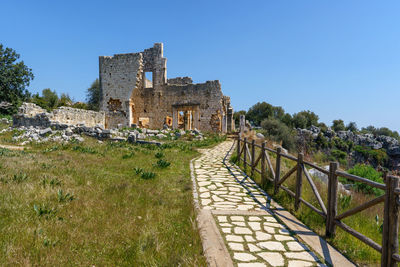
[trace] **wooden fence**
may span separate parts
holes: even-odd
[[[280,148],[274,150],[267,147],[265,142],[260,145],[255,144],[254,140],[250,142],[245,138],[243,139],[237,138],[237,159],[238,165],[242,160],[245,173],[250,167],[250,172],[249,176],[253,176],[255,172],[261,174],[261,183],[265,184],[267,180],[271,181],[274,186],[274,194],[278,193],[280,188],[294,198],[295,210],[299,208],[301,203],[303,203],[319,215],[324,218],[326,225],[326,236],[334,236],[336,227],[337,226],[366,244],[381,253],[381,266],[397,266],[397,262],[400,262],[398,238],[398,215],[400,202],[399,199],[400,192],[399,183],[399,178],[394,176],[385,174],[384,177],[385,184],[379,183],[338,170],[338,162],[331,162],[328,170],[309,162],[305,161],[302,153],[299,153],[297,158],[291,155],[283,154]],[[338,194],[338,176],[384,190],[385,194],[366,202],[361,205],[346,211],[341,214],[337,214]],[[344,223],[343,219],[355,214],[380,203],[384,201],[384,210],[382,240],[382,244],[379,244]],[[306,166],[314,168],[328,176],[328,189],[327,204],[326,207],[310,174],[307,170]],[[303,179],[303,175],[310,185],[319,205],[316,207],[301,197]],[[296,162],[297,164],[286,173],[282,175],[281,170],[282,157]],[[296,177],[295,192],[284,186],[283,182],[296,172]],[[276,163],[274,168],[270,159],[269,153],[276,153]],[[256,156],[256,148],[259,148],[260,152]],[[260,162],[260,169],[256,168]]]

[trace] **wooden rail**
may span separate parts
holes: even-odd
[[[261,176],[261,184],[265,185],[267,180],[272,181],[275,195],[281,189],[294,198],[296,211],[302,203],[325,219],[326,227],[325,236],[334,236],[336,231],[337,226],[366,244],[381,253],[381,266],[396,266],[400,262],[398,232],[399,221],[398,223],[400,187],[399,178],[394,176],[385,174],[384,177],[385,184],[378,183],[365,178],[350,174],[346,172],[338,170],[339,166],[338,162],[331,162],[327,170],[313,163],[305,161],[302,153],[298,153],[297,157],[282,153],[282,148],[272,149],[267,147],[265,141],[260,145],[255,144],[254,140],[250,142],[245,138],[243,139],[237,138],[237,163],[243,162],[243,167],[246,174],[248,165],[251,169],[250,174],[251,178],[257,171]],[[338,178],[339,176],[377,188],[385,191],[385,194],[344,212],[341,214],[337,214],[338,193]],[[342,222],[343,219],[353,215],[382,202],[384,203],[383,229],[382,232],[382,243],[378,244],[370,238],[364,235]],[[328,177],[328,183],[327,202],[326,206],[306,166],[314,168],[329,176]],[[320,207],[316,207],[301,197],[302,192],[303,176],[307,180]],[[296,165],[284,174],[281,171],[282,157],[296,162]],[[295,188],[294,192],[282,184],[295,174],[296,179]],[[275,170],[270,159],[269,152],[276,155]],[[259,154],[255,155],[257,150],[259,150]],[[256,168],[260,164],[260,169]]]

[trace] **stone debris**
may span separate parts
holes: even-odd
[[[89,127],[83,124],[72,125],[64,124],[57,122],[48,123],[35,126],[14,126],[0,130],[0,134],[5,132],[14,131],[13,141],[20,142],[24,145],[30,142],[76,142],[74,141],[80,142],[84,141],[84,136],[96,138],[101,141],[104,140],[108,140],[117,142],[126,141],[131,143],[150,144],[160,145],[162,140],[176,140],[182,138],[188,138],[198,140],[206,139],[200,131],[196,131],[194,139],[192,135],[195,131],[184,131],[168,129],[152,130],[137,128],[106,129],[101,125],[97,125],[93,127]],[[8,125],[12,123],[6,119],[2,119],[1,122]]]

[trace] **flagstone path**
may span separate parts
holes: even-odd
[[[235,266],[243,267],[250,266],[258,267],[265,266],[325,266],[321,260],[284,225],[276,220],[269,203],[270,197],[257,186],[251,179],[247,179],[237,167],[229,162],[233,144],[233,141],[226,141],[211,149],[202,150],[202,156],[193,161],[193,168],[198,199],[198,203],[201,209],[211,210],[218,228]]]

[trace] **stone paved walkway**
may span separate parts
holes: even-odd
[[[245,177],[237,167],[229,163],[230,154],[228,152],[232,153],[233,141],[227,141],[211,149],[203,150],[203,155],[194,161],[193,165],[200,208],[211,210],[235,266],[243,267],[248,266],[324,266],[316,255],[312,252],[292,234],[287,227],[277,221],[268,204],[269,197],[254,183]]]

